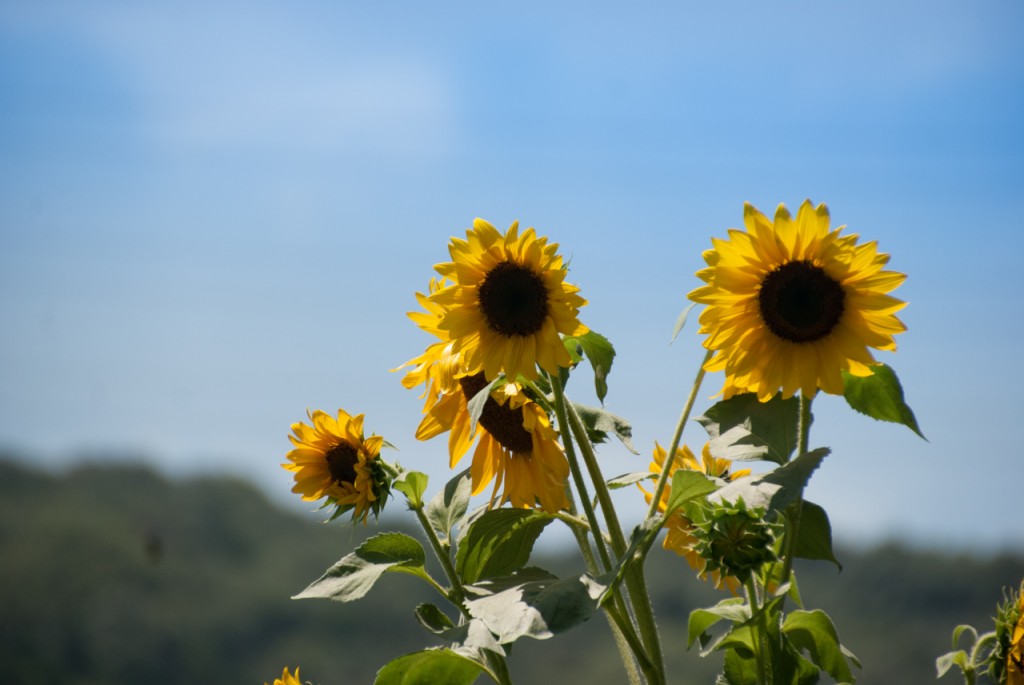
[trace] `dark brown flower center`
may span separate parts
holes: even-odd
[[[356,466],[358,462],[358,450],[348,442],[341,442],[328,450],[325,456],[332,481],[340,483],[345,482],[354,484],[356,479]]]
[[[499,264],[490,270],[479,287],[480,308],[490,330],[505,336],[530,336],[540,331],[549,312],[548,294],[546,286],[540,276],[528,268],[507,261]]]
[[[504,406],[488,396],[478,422],[504,447],[515,454],[531,455],[533,446],[531,433],[523,427],[523,408],[511,408],[507,402]],[[482,373],[464,377],[459,379],[462,390],[468,402],[489,384]]]
[[[845,292],[840,284],[812,262],[804,260],[790,262],[777,267],[764,278],[758,296],[758,304],[762,318],[770,331],[780,338],[797,343],[813,342],[828,336],[841,319],[845,304]]]

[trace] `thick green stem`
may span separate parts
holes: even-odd
[[[671,465],[675,457],[676,451],[679,447],[684,429],[687,423],[705,374],[705,366],[714,352],[709,350],[702,361],[689,395],[678,422],[669,448],[667,460],[658,479],[646,518],[650,519],[658,513],[659,504],[670,477]]]
[[[575,409],[566,398],[560,381],[552,380],[556,410],[559,415],[560,427],[564,415],[586,465],[599,503],[608,526],[613,551],[619,560],[624,556],[627,546],[607,485],[597,462],[596,454],[587,434],[583,423]],[[642,566],[638,564],[628,564],[625,576],[626,586],[634,608],[637,625],[651,663],[650,672],[645,671],[648,683],[661,685],[665,682],[665,670],[659,636]],[[563,429],[564,441],[567,445],[571,443]]]
[[[752,614],[759,618],[753,625],[754,629],[754,654],[757,667],[758,681],[759,685],[767,685],[772,680],[767,670],[767,663],[765,656],[766,643],[767,639],[763,609],[759,599],[759,595],[753,575],[751,575],[744,584]]]
[[[797,495],[789,528],[786,533],[785,550],[780,584],[784,584],[790,581],[797,542],[799,536],[803,499],[803,487],[801,487]],[[797,431],[798,437],[796,452],[798,457],[807,452],[809,440],[809,433],[811,421],[811,405],[812,399],[805,397],[802,391],[799,396],[799,410]]]

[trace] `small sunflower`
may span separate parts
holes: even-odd
[[[996,618],[996,646],[989,657],[990,663],[989,674],[994,682],[1009,685],[1024,685],[1024,581],[1017,592],[1009,592],[1004,602],[997,607]]]
[[[840,235],[844,227],[831,231],[827,206],[803,202],[794,221],[785,206],[779,205],[773,222],[748,202],[744,208],[745,231],[730,228],[728,240],[712,239],[714,247],[702,255],[709,266],[696,274],[707,284],[689,293],[689,298],[707,306],[700,316],[701,333],[709,335],[703,345],[716,353],[704,367],[709,372],[725,370],[724,397],[743,392],[755,392],[761,401],[767,401],[781,389],[784,398],[793,396],[798,390],[810,399],[819,388],[830,394],[844,393],[843,371],[859,377],[870,376],[875,360],[868,348],[895,351],[894,335],[906,329],[895,315],[906,303],[888,294],[905,280],[905,274],[884,270],[890,256],[878,252],[876,242],[857,244],[858,235]]]
[[[568,506],[565,489],[569,472],[569,466],[547,414],[542,407],[528,398],[515,383],[508,383],[492,393],[485,404],[475,430],[471,432],[468,402],[489,384],[482,373],[458,377],[456,388],[442,395],[426,414],[417,430],[416,437],[422,441],[450,430],[449,443],[450,466],[454,468],[477,440],[470,470],[473,495],[479,494],[493,481],[492,505],[500,506],[509,501],[513,506],[529,508],[538,505],[546,511],[554,513]]]
[[[327,497],[325,506],[336,505],[335,516],[354,509],[353,520],[361,518],[365,521],[370,508],[378,515],[389,492],[388,477],[379,456],[384,441],[381,436],[363,437],[364,415],[351,416],[340,408],[336,418],[318,410],[308,415],[312,426],[301,422],[292,424],[289,439],[295,447],[285,455],[289,461],[281,466],[294,474],[295,484],[291,491],[302,495],[304,501],[315,501]]]
[[[299,670],[298,666],[296,669],[294,675],[290,674],[288,668],[285,667],[280,678],[275,679],[272,685],[301,685]]]
[[[698,540],[693,534],[694,524],[680,511],[672,515],[664,525],[667,532],[663,544],[664,548],[684,557],[701,578],[707,578],[706,561],[694,550]],[[701,461],[697,460],[687,445],[677,449],[675,457],[669,467],[669,479],[679,469],[695,471],[724,480],[733,480],[751,473],[749,468],[731,472],[732,460],[716,458],[710,454],[709,445],[704,444]],[[668,452],[656,442],[652,461],[649,467],[652,473],[659,474],[663,471]],[[735,578],[729,577],[724,578],[716,571],[712,571],[711,576],[715,587],[727,586],[730,590],[735,591],[739,584]],[[671,492],[671,479],[663,491],[658,507],[660,512],[666,511]],[[639,484],[648,504],[654,495]]]
[[[436,265],[437,272],[453,283],[432,294],[429,300],[445,309],[437,327],[446,332],[470,373],[482,372],[489,381],[502,373],[513,380],[520,374],[531,380],[537,379],[537,366],[552,374],[573,363],[559,335],[576,336],[589,330],[578,321],[578,310],[587,303],[578,293],[579,288],[564,281],[567,269],[557,251],[558,245],[538,236],[532,227],[520,235],[517,222],[512,224],[504,236],[485,220],[476,219],[465,240],[452,238],[448,249],[453,261]]]

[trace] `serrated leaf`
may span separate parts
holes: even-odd
[[[632,444],[632,425],[624,419],[603,409],[573,402],[573,406],[583,423],[589,437],[593,443],[598,444],[605,442],[609,433],[614,434],[632,454],[639,454]]]
[[[703,648],[708,643],[707,632],[714,625],[723,620],[728,620],[734,623],[742,623],[751,617],[750,608],[741,597],[732,597],[721,601],[713,607],[698,609],[691,611],[688,621],[688,640],[687,644],[688,650],[699,637]]]
[[[483,514],[469,525],[465,535],[461,537],[456,557],[456,568],[464,583],[475,583],[483,579],[510,574],[527,563],[535,541],[546,526],[553,520],[553,516],[542,511],[523,509],[493,509]]]
[[[834,556],[830,523],[826,511],[818,505],[807,501],[802,501],[798,537],[796,541],[794,553],[795,557],[813,560],[821,560],[832,561],[841,572],[843,566]]]
[[[696,419],[705,429],[709,436],[709,449],[715,457],[737,461],[766,460],[781,464],[788,462],[797,444],[797,427],[799,411],[799,399],[794,397],[783,400],[779,394],[767,402],[761,403],[755,393],[745,393],[717,403]]]
[[[607,486],[612,490],[619,489],[631,486],[643,481],[651,478],[655,475],[650,472],[635,472],[620,475],[606,481]]]
[[[384,573],[391,572],[407,573],[429,579],[424,568],[425,553],[421,544],[413,538],[401,533],[391,532],[375,536],[362,543],[353,553],[346,555],[303,591],[293,597],[293,599],[324,598],[342,602],[349,602],[363,597]]]
[[[902,387],[893,369],[885,364],[878,364],[871,367],[874,373],[867,377],[857,377],[844,372],[844,396],[851,407],[857,411],[878,420],[897,423],[907,426],[923,439],[927,439],[920,430],[913,412],[905,402]]]
[[[782,510],[799,496],[813,472],[830,452],[828,448],[819,448],[810,452],[805,453],[765,474],[755,474],[732,481],[709,496],[707,500],[715,502],[735,502],[741,497],[749,508],[764,508],[768,510]]]
[[[567,348],[571,341],[577,343],[590,363],[594,373],[595,388],[598,399],[602,404],[607,393],[607,377],[610,372],[615,355],[614,348],[609,340],[595,331],[588,331],[586,334],[565,339]]]
[[[679,469],[673,474],[670,493],[666,508],[666,514],[670,514],[682,506],[687,502],[713,493],[718,487],[714,480],[700,472],[683,469]]]
[[[443,539],[447,539],[450,535],[452,528],[463,519],[467,511],[471,496],[471,477],[468,468],[447,482],[443,490],[435,495],[425,509],[425,515],[433,530]]]
[[[586,574],[577,577],[564,579],[550,578],[521,582],[508,586],[508,578],[493,587],[504,588],[490,594],[486,594],[491,588],[488,580],[467,588],[467,594],[477,598],[467,600],[467,608],[473,617],[481,620],[503,645],[524,637],[546,639],[569,629],[590,618],[598,609],[600,599],[608,588],[605,584]]]
[[[374,681],[374,685],[436,685],[441,682],[447,685],[471,685],[485,669],[482,664],[448,649],[429,649],[403,656],[393,660],[380,669]]]
[[[697,303],[691,303],[687,308],[683,310],[677,319],[669,343],[671,345],[685,326],[688,316],[690,312]]]
[[[796,610],[787,615],[782,627],[783,632],[797,650],[805,650],[810,656],[810,660],[828,673],[839,682],[851,683],[855,680],[840,644],[838,635],[830,617],[821,610],[808,611]]]
[[[410,509],[411,508],[417,509],[423,505],[422,496],[426,489],[428,484],[429,478],[426,474],[414,471],[404,471],[393,483],[393,487],[406,495]]]

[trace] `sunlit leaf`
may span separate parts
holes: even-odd
[[[871,367],[874,373],[867,377],[856,377],[844,372],[844,396],[851,407],[859,412],[876,419],[905,425],[922,438],[925,438],[919,427],[913,412],[905,402],[902,387],[893,369],[885,364],[878,364]]]
[[[632,425],[624,419],[601,408],[597,408],[574,402],[573,406],[578,414],[586,429],[589,438],[596,444],[605,442],[609,433],[614,434],[632,454],[639,454],[632,444]]]
[[[448,685],[472,685],[484,670],[483,665],[474,660],[448,649],[429,649],[403,656],[393,660],[379,670],[373,685],[437,685],[441,683]]]
[[[456,569],[465,583],[474,583],[483,579],[510,574],[527,563],[535,541],[542,531],[553,519],[552,515],[536,510],[506,508],[489,510],[474,520],[469,526],[465,535],[461,537],[456,557]]]
[[[468,468],[450,480],[442,491],[438,492],[427,506],[425,510],[426,518],[435,532],[443,539],[448,538],[453,527],[461,521],[466,514],[471,496],[471,477]]]
[[[755,393],[744,393],[719,402],[707,410],[705,414],[696,419],[705,429],[709,436],[709,448],[714,457],[735,460],[767,460],[782,464],[787,462],[797,446],[797,427],[799,411],[799,400],[794,397],[783,400],[779,394],[767,402],[760,402]]]

